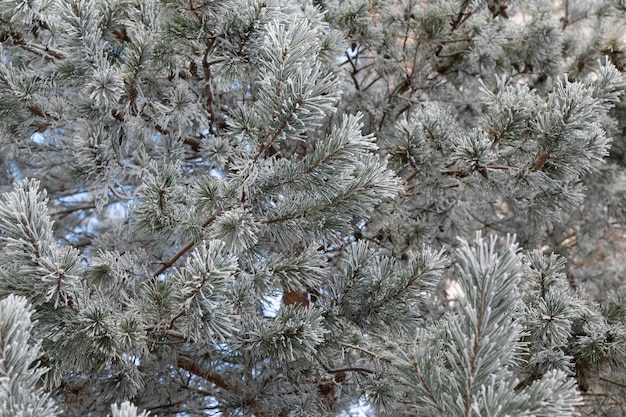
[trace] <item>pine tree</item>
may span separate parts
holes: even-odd
[[[626,4],[619,0],[564,1],[370,0],[16,0],[0,2],[0,339],[3,364],[0,379],[1,413],[12,415],[338,416],[366,406],[374,415],[522,416],[620,415],[625,406],[626,314],[622,223],[626,217],[623,80]]]

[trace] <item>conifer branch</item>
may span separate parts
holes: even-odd
[[[174,328],[174,325],[177,319],[186,315],[186,311],[183,309],[172,318],[170,322],[168,327],[170,330]]]
[[[464,6],[459,12],[455,19],[451,22],[451,32],[453,32],[461,25],[470,18],[473,14],[472,12],[466,12],[466,7],[468,6]]]
[[[334,369],[331,368],[326,364],[316,355],[316,358],[318,362],[327,373],[334,374],[340,374],[348,372],[357,372],[361,373],[374,374],[375,372],[374,370],[367,368],[360,367],[354,366],[347,367]]]
[[[265,224],[271,224],[284,222],[297,219],[305,218],[312,214],[317,213],[322,213],[333,208],[338,204],[340,204],[348,200],[352,197],[367,189],[366,187],[359,187],[353,189],[348,193],[340,196],[326,204],[321,205],[308,209],[296,214],[286,215],[270,219],[265,219],[260,221],[260,223]]]
[[[177,365],[181,368],[213,384],[217,387],[224,390],[230,390],[230,385],[220,375],[215,373],[210,370],[203,367],[198,363],[190,357],[184,354],[180,353],[177,356]]]
[[[440,405],[438,400],[435,396],[434,393],[425,377],[423,376],[422,372],[419,368],[417,362],[414,358],[411,358],[409,362],[413,368],[413,371],[418,377],[422,387],[427,394],[431,402],[435,407],[440,414],[442,415],[446,414],[444,408]]]
[[[344,342],[339,342],[340,346],[360,351],[378,360],[387,361],[385,362],[390,362],[390,360],[378,354],[360,346]]]
[[[626,388],[626,383],[622,383],[605,377],[599,377],[600,380],[606,382],[611,383],[611,384],[625,388]]]
[[[351,78],[357,91],[360,91],[360,86],[358,80],[356,79],[356,75],[358,71],[358,70],[347,51],[346,50],[345,54],[347,58],[347,63],[348,61],[352,69],[350,73]]]
[[[373,370],[367,368],[359,367],[347,367],[343,368],[333,369],[328,369],[327,372],[333,374],[339,374],[349,372],[354,372],[370,374],[374,374],[377,373]]]
[[[85,205],[72,207],[62,210],[57,211],[52,213],[51,214],[52,217],[64,217],[75,212],[80,211],[84,211],[91,210],[96,208],[95,204],[89,204]]]
[[[266,141],[262,143],[258,151],[254,156],[252,160],[254,163],[269,149],[285,130],[295,115],[297,111],[302,105],[305,99],[303,96],[299,96],[295,104],[293,105],[289,114],[283,121],[271,137],[266,136]]]
[[[57,51],[51,49],[47,47],[43,47],[39,45],[26,42],[24,39],[17,37],[19,38],[13,38],[13,42],[25,50],[40,56],[46,60],[50,62],[56,62],[59,60],[65,59],[65,55]]]
[[[155,279],[169,268],[179,259],[189,251],[196,243],[195,239],[192,239],[185,245],[176,252],[173,256],[163,263],[161,267],[155,271],[152,275],[152,279]],[[212,215],[201,225],[202,229],[206,228],[209,225],[218,217],[216,215]]]

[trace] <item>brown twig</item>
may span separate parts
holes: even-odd
[[[64,59],[65,57],[62,53],[52,50],[48,48],[40,47],[39,45],[33,44],[28,43],[22,39],[14,39],[13,40],[15,44],[28,51],[42,57],[47,61],[55,62],[58,60]]]
[[[603,377],[599,377],[600,380],[606,382],[616,385],[620,387],[626,388],[626,383],[623,383],[616,381]]]
[[[195,239],[192,239],[184,246],[176,252],[173,256],[163,263],[159,269],[152,274],[152,279],[154,279],[164,272],[169,268],[179,259],[194,246],[196,242]],[[216,215],[212,215],[202,224],[202,228],[205,228],[216,219]]]
[[[51,216],[56,217],[64,217],[77,211],[82,211],[94,209],[96,208],[95,204],[87,204],[87,205],[71,207],[64,210],[56,211],[58,212],[51,213]]]
[[[222,376],[214,373],[210,370],[200,366],[197,362],[188,356],[181,353],[178,355],[177,362],[177,366],[191,373],[212,383],[217,387],[225,390],[229,390],[230,386]]]
[[[347,368],[332,369],[328,369],[327,372],[333,374],[338,374],[348,372],[357,372],[364,373],[373,374],[376,372],[372,370],[367,368],[357,367],[345,367]]]

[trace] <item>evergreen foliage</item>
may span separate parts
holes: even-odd
[[[625,113],[626,5],[623,0],[488,0],[6,0],[0,6],[0,416],[345,416],[366,410],[374,415],[525,416],[623,415],[626,411],[626,305],[623,224],[626,219]]]
[[[53,402],[49,399],[49,395],[37,386],[39,379],[47,371],[36,363],[39,353],[39,345],[29,345],[33,324],[31,320],[32,311],[24,299],[10,294],[0,302],[0,346],[1,350],[0,379],[0,416],[18,416],[22,417],[48,415],[53,416],[58,414]]]

